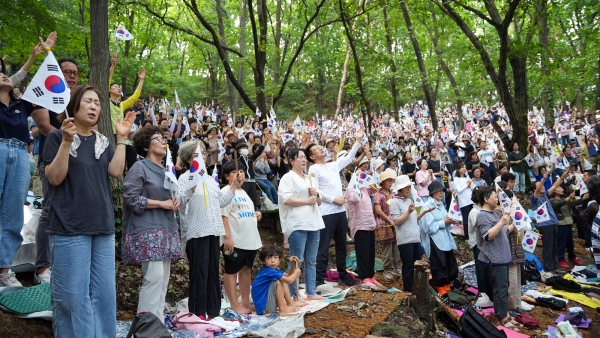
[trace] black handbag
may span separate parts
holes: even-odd
[[[131,327],[128,333],[127,338],[170,338],[171,336],[169,332],[165,326],[157,316],[152,313],[147,312],[143,314],[139,314],[133,319]]]
[[[537,281],[537,282],[541,281],[541,275],[535,263],[531,262],[526,262],[525,267],[525,276],[528,282]]]

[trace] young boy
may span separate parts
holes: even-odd
[[[253,201],[239,185],[231,202],[221,210],[222,218],[226,235],[220,238],[221,248],[224,254],[224,266],[225,270],[224,283],[225,291],[229,300],[231,309],[241,314],[253,313],[254,309],[249,300],[251,277],[251,271],[258,249],[262,247],[260,236],[257,227],[257,223],[262,217],[261,211],[255,211]],[[236,164],[233,160],[226,163],[221,170],[230,184],[222,189],[223,193],[230,190],[231,180],[236,177]],[[238,280],[243,303],[239,304],[236,290],[236,284]],[[244,178],[243,167],[238,163],[237,176]]]
[[[252,296],[257,314],[261,315],[265,313],[274,313],[279,307],[279,313],[282,315],[290,313],[296,310],[299,306],[304,305],[299,302],[294,301],[290,294],[288,285],[294,283],[301,274],[301,270],[297,266],[299,261],[297,257],[293,256],[289,258],[293,263],[291,269],[285,273],[278,269],[282,255],[282,250],[274,246],[267,246],[260,251],[259,258],[264,265],[257,275],[252,284]]]

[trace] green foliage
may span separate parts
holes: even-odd
[[[210,39],[210,35],[191,11],[186,0],[110,0],[109,16],[111,53],[120,55],[113,81],[123,84],[125,94],[130,95],[137,85],[137,73],[142,65],[149,71],[142,96],[166,97],[173,102],[176,89],[183,104],[213,101],[230,107],[226,73],[215,47],[204,42],[198,38]],[[511,25],[511,52],[528,55],[527,72],[530,104],[539,106],[543,92],[548,96],[552,106],[580,98],[582,107],[592,107],[598,72],[598,48],[600,44],[600,2],[591,0],[546,1],[549,36],[549,48],[543,48],[538,39],[539,18],[535,5],[539,0],[521,1],[514,21]],[[349,21],[356,44],[363,74],[365,90],[376,111],[392,108],[390,79],[396,79],[398,89],[397,101],[402,105],[424,99],[420,83],[420,75],[399,4],[391,0],[367,1],[366,13]],[[474,47],[455,23],[434,4],[435,0],[407,1],[417,39],[422,48],[424,60],[439,105],[452,104],[457,100],[493,103],[499,99]],[[82,71],[81,82],[85,83],[88,71],[89,43],[89,1],[45,0],[11,0],[3,3],[3,17],[0,21],[0,53],[8,55],[7,62],[15,72],[26,60],[38,36],[46,37],[53,30],[58,31],[58,42],[54,52],[58,58],[68,56],[78,61]],[[308,39],[291,71],[283,94],[277,104],[278,115],[285,120],[299,115],[305,118],[314,116],[320,97],[324,114],[332,114],[335,110],[341,75],[348,47],[341,23],[336,22],[320,29]],[[281,43],[275,44],[276,17],[278,0],[267,1],[267,42],[258,48],[266,52],[265,83],[264,90],[268,106],[271,96],[277,94],[301,36],[303,26],[321,0],[281,1]],[[250,19],[241,28],[242,1],[221,0],[224,43],[244,56],[229,52],[228,56],[234,75],[238,76],[239,67],[243,65],[244,77],[239,82],[252,99],[257,92],[252,68],[256,66]],[[494,62],[498,62],[499,41],[493,27],[472,13],[455,5],[457,11],[476,32]],[[351,57],[342,102],[358,103],[360,99]],[[309,29],[339,18],[338,1],[326,0],[317,18]],[[216,0],[199,0],[197,5],[218,34]],[[129,44],[114,39],[114,29],[121,23],[136,36]],[[458,98],[440,66],[441,59],[447,64],[458,84]],[[387,49],[383,13],[384,6],[388,13],[392,52]],[[357,1],[343,1],[347,13],[351,15],[362,11]],[[487,13],[482,2],[466,1],[468,5]],[[164,16],[166,21],[176,24],[186,32],[166,26],[158,16]],[[548,77],[542,68],[542,56],[549,56]],[[437,36],[440,54],[436,55],[432,41],[432,36]],[[240,115],[254,114],[242,104],[239,111]],[[240,34],[245,32],[245,44],[240,47]],[[395,62],[398,71],[391,73],[391,61]],[[275,59],[279,59],[279,74],[275,72]],[[533,37],[528,44],[524,42],[528,34]],[[503,12],[507,4],[497,4]],[[253,2],[255,16],[257,3]],[[512,74],[508,64],[507,75]]]

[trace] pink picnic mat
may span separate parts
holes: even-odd
[[[507,336],[507,338],[527,338],[531,336],[518,332],[516,332],[500,325],[496,328],[505,332]]]

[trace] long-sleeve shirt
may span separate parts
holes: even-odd
[[[131,106],[136,103],[141,94],[141,90],[136,89],[132,95],[127,99],[116,104],[111,101],[110,108],[111,121],[111,125],[113,129],[113,133],[116,133],[114,129],[114,125],[115,125],[118,117],[124,118],[124,111]],[[111,83],[112,78],[110,78],[108,83]]]
[[[267,180],[267,175],[270,171],[270,168],[267,162],[260,160],[256,160],[254,166],[255,179]]]
[[[546,191],[544,194],[536,198],[534,194],[531,194],[530,199],[531,209],[535,211],[543,204],[546,202],[546,207],[548,211],[550,218],[549,220],[542,222],[537,223],[537,228],[547,226],[554,225],[558,224],[558,220],[554,210],[549,200],[549,197]]]
[[[472,191],[467,182],[471,178],[465,177],[455,177],[452,187],[452,191],[455,193],[458,198],[458,204],[460,208],[473,204],[472,197]]]
[[[164,175],[160,175],[165,170],[146,158],[135,163],[126,175],[123,186],[123,196],[125,203],[123,222],[123,252],[122,256],[124,264],[134,264],[144,261],[157,261],[170,258],[175,259],[182,257],[182,251],[179,242],[178,224],[172,211],[160,208],[146,209],[149,199],[161,201],[171,199],[171,194],[164,186]]]
[[[212,179],[199,183],[196,187],[194,192],[186,187],[190,176],[189,169],[178,178],[178,197],[180,201],[179,212],[180,210],[180,222],[182,246],[185,250],[186,244],[189,239],[210,236],[224,236],[225,232],[221,214],[221,209],[229,204],[234,196],[230,189],[223,193],[219,188],[218,184]]]
[[[343,197],[341,180],[339,176],[340,171],[352,162],[360,146],[360,142],[356,142],[349,153],[345,156],[334,161],[324,164],[313,164],[309,170],[309,174],[314,174],[317,176],[312,180],[322,198],[321,206],[319,207],[322,215],[327,215],[345,212],[345,209],[343,205],[340,206],[333,203],[333,200],[337,197]]]
[[[474,248],[477,244],[476,232],[475,230],[477,217],[481,210],[481,207],[475,204],[471,210],[468,216],[468,228],[469,240],[468,240],[470,248]]]
[[[423,208],[424,211],[434,206],[435,209],[423,216],[419,222],[421,239],[421,243],[428,258],[430,257],[431,248],[430,247],[430,238],[434,240],[435,245],[442,251],[448,251],[456,249],[456,244],[449,230],[453,229],[451,225],[446,226],[444,220],[447,214],[447,212],[442,202],[434,199],[430,198]]]
[[[558,222],[557,225],[568,225],[570,226],[574,224],[571,210],[572,207],[577,205],[582,204],[583,200],[579,199],[571,202],[567,201],[565,197],[559,198],[551,198],[550,203],[552,207],[556,214]]]
[[[356,231],[360,230],[369,231],[373,231],[376,226],[370,195],[374,189],[367,187],[363,187],[361,190],[361,194],[360,198],[352,189],[346,189],[346,196],[348,204],[349,222],[351,230],[351,237],[355,236]]]
[[[279,213],[282,230],[285,238],[289,238],[290,234],[296,230],[317,231],[325,227],[319,208],[313,207],[313,205],[291,206],[285,204],[291,197],[303,199],[310,197],[309,192],[310,183],[308,177],[301,177],[293,171],[290,171],[281,178],[278,190],[278,199],[280,207]]]

